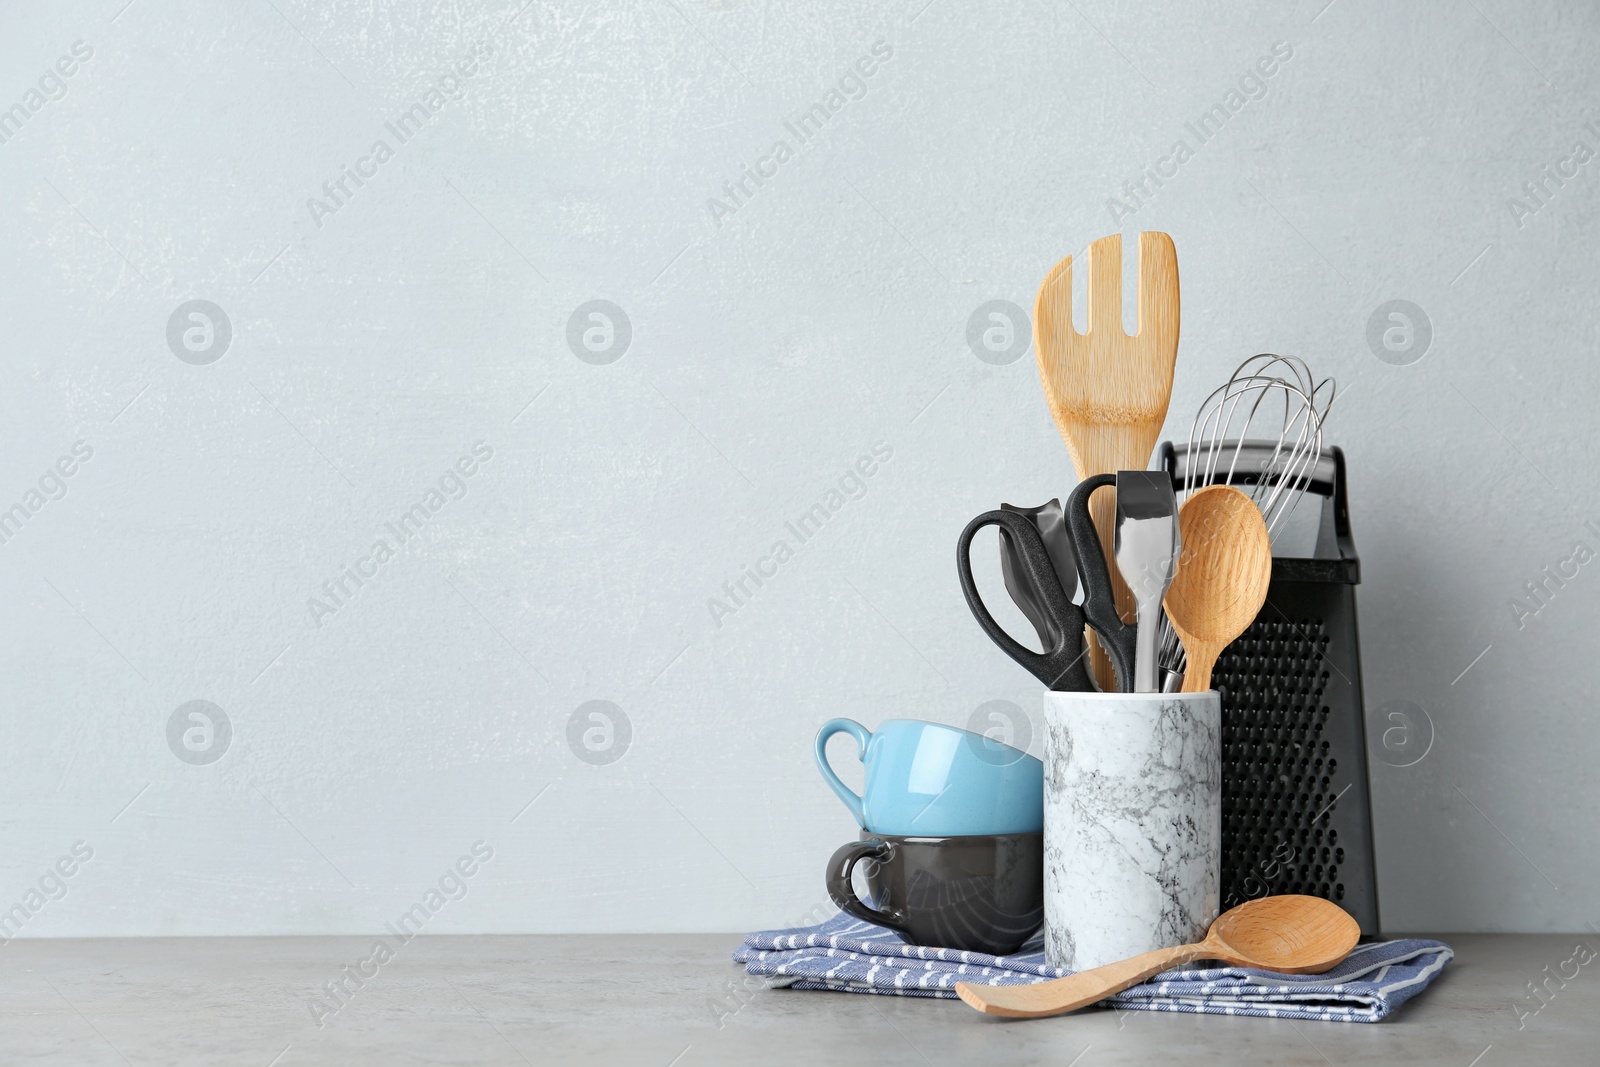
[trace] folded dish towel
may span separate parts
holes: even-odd
[[[1160,974],[1100,1003],[1118,1009],[1257,1016],[1330,1021],[1377,1022],[1428,986],[1454,956],[1452,949],[1439,941],[1406,939],[1361,945],[1339,966],[1322,975],[1291,975],[1199,962]],[[751,975],[765,977],[769,986],[955,999],[955,983],[1002,985],[1034,983],[1072,973],[1046,964],[1040,936],[1015,954],[999,957],[973,952],[907,945],[889,930],[840,914],[816,926],[750,933],[732,956]]]

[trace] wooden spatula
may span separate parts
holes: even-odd
[[[1072,324],[1072,257],[1066,257],[1051,270],[1039,289],[1034,314],[1034,345],[1044,391],[1056,424],[1066,444],[1079,481],[1097,474],[1146,469],[1166,415],[1172,387],[1180,320],[1178,267],[1172,239],[1165,233],[1144,232],[1139,235],[1138,325],[1132,337],[1122,326],[1121,237],[1115,234],[1095,241],[1088,248],[1087,333],[1077,333]],[[1091,512],[1107,558],[1113,558],[1115,498],[1112,490],[1102,489],[1091,503]],[[1111,573],[1119,614],[1133,622],[1134,601],[1119,573]],[[1096,645],[1092,659],[1097,680],[1106,691],[1115,690],[1114,673]]]

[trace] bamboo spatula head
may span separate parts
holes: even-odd
[[[1057,426],[1069,450],[1079,480],[1101,473],[1145,469],[1167,413],[1172,387],[1180,320],[1178,267],[1173,241],[1166,233],[1146,232],[1139,234],[1138,324],[1132,337],[1123,329],[1122,254],[1120,234],[1095,240],[1087,250],[1087,333],[1078,333],[1072,323],[1072,256],[1065,257],[1048,273],[1037,295],[1034,320],[1035,352],[1045,394]]]

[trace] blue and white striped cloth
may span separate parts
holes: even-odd
[[[1098,1006],[1121,1009],[1376,1023],[1426,987],[1455,955],[1447,945],[1433,940],[1406,939],[1361,945],[1339,966],[1322,975],[1292,975],[1199,962],[1164,972],[1103,1002]],[[839,914],[817,926],[753,932],[732,955],[751,975],[766,978],[768,986],[921,997],[956,998],[955,983],[1006,985],[1033,983],[1073,973],[1046,964],[1041,937],[1036,937],[1015,954],[1000,957],[974,952],[907,945],[889,930]]]

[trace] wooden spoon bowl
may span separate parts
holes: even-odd
[[[1225,912],[1211,927],[1205,942],[1210,957],[1234,964],[1288,974],[1323,973],[1344,960],[1360,938],[1359,924],[1339,906],[1321,898],[1299,895],[1279,895],[1249,901]]]
[[[1255,620],[1265,601],[1272,570],[1271,543],[1266,524],[1256,504],[1236,487],[1216,484],[1192,494],[1178,513],[1182,550],[1176,574],[1164,600],[1165,610],[1186,651],[1187,666],[1182,692],[1203,692],[1209,689],[1212,669],[1219,654]]]

